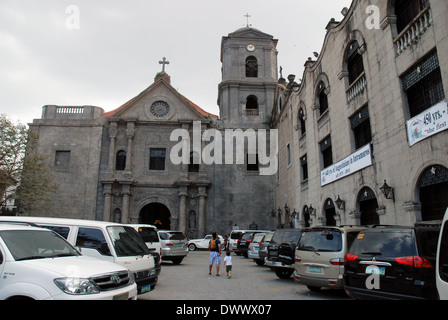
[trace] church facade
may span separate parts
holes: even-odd
[[[36,152],[49,155],[50,165],[54,167],[59,190],[53,197],[51,212],[27,212],[24,214],[101,220],[128,223],[154,224],[160,229],[180,230],[190,237],[201,237],[213,231],[228,235],[233,227],[275,229],[272,207],[274,201],[273,174],[261,174],[263,167],[258,161],[258,153],[251,151],[249,136],[269,135],[269,124],[265,121],[271,111],[277,80],[277,41],[273,37],[253,28],[242,28],[223,38],[221,51],[222,69],[222,81],[219,88],[220,117],[208,113],[173,88],[170,77],[165,71],[166,59],[162,60],[163,69],[148,88],[115,110],[104,112],[102,108],[91,106],[43,106],[42,119],[35,119],[29,128],[39,136]],[[206,155],[214,161],[205,162]]]

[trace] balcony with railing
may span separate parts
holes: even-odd
[[[394,41],[396,53],[397,56],[401,55],[404,51],[413,45],[418,43],[423,34],[425,34],[432,25],[433,23],[432,14],[429,5],[419,13],[414,19],[397,37]]]
[[[361,72],[363,73],[354,81],[353,82],[346,91],[347,99],[349,103],[359,96],[364,94],[366,91],[367,86],[367,82],[365,72]]]

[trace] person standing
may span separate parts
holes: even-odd
[[[224,258],[224,262],[226,269],[227,280],[231,278],[232,268],[232,259],[230,251],[227,251],[226,253],[226,257]]]
[[[215,261],[216,263],[216,276],[220,276],[219,272],[220,268],[221,260],[221,243],[218,236],[216,232],[213,232],[212,237],[213,235],[213,239],[209,241],[210,258],[209,271],[209,275],[211,275],[213,264]]]

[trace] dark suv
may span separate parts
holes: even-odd
[[[347,253],[344,262],[345,269],[344,280],[344,288],[350,296],[359,299],[437,299],[435,280],[435,268],[437,243],[441,225],[417,224],[413,227],[387,226],[377,226],[360,232]]]
[[[295,265],[295,260],[294,258],[296,246],[301,234],[300,229],[278,229],[274,234],[268,247],[268,252],[266,260],[266,265],[270,267],[276,274],[279,278],[284,279],[290,278],[294,271]]]

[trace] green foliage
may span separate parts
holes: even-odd
[[[37,154],[35,151],[36,142],[39,137],[31,131],[24,125],[12,121],[5,115],[0,115],[0,200],[3,201],[14,199],[21,210],[28,210],[45,209],[49,199],[53,193],[57,191],[57,186],[54,182],[54,173],[52,168],[48,164],[48,156]],[[7,196],[5,200],[5,190],[8,189]]]

